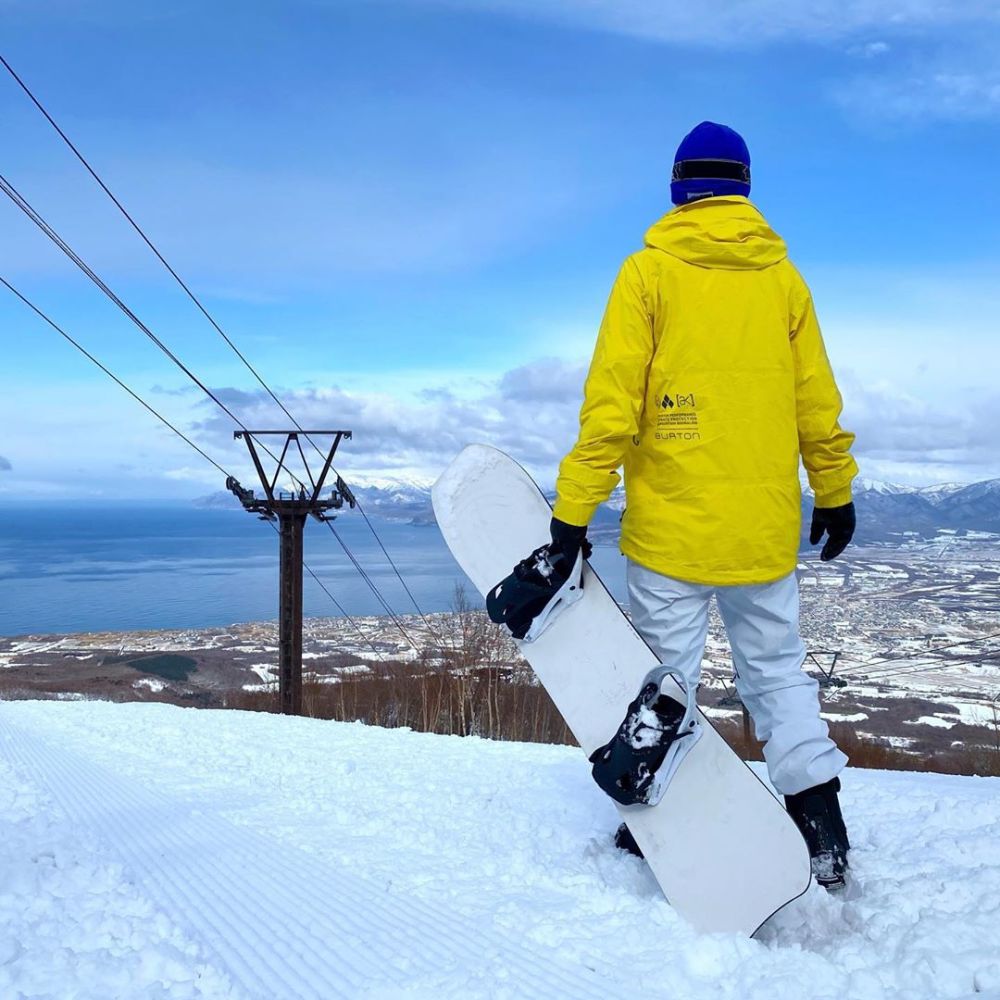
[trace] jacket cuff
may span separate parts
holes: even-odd
[[[585,527],[589,522],[597,505],[573,502],[558,497],[553,510],[553,516],[564,523],[578,527]]]
[[[839,507],[852,502],[852,491],[850,483],[849,484],[834,491],[829,493],[816,493],[814,506],[823,509]]]

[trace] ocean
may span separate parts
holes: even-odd
[[[204,509],[182,503],[0,504],[0,635],[211,627],[245,621],[277,619],[278,537],[270,526],[240,510]],[[481,603],[435,527],[375,521],[376,528],[423,612],[446,611],[452,607],[456,585],[463,584],[474,603]],[[380,614],[384,611],[326,527],[310,520],[305,535],[305,560],[345,609],[352,615]],[[396,613],[414,613],[413,606],[360,515],[345,512],[334,525]],[[598,547],[593,563],[619,599],[624,595],[624,562],[614,548]],[[338,616],[338,610],[306,572],[304,583],[304,611],[307,616]]]

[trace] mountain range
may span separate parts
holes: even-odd
[[[860,529],[867,538],[879,540],[912,532],[922,537],[931,536],[942,530],[1000,533],[1000,478],[969,484],[941,484],[924,487],[909,487],[860,478],[853,484]],[[807,504],[811,511],[811,495]]]
[[[858,513],[858,541],[889,541],[907,536],[932,537],[940,531],[975,531],[1000,533],[1000,478],[969,484],[942,484],[920,487],[905,486],[859,477],[854,484],[854,497]],[[366,514],[383,519],[418,526],[434,525],[429,480],[383,479],[366,480],[351,486]],[[619,488],[597,514],[592,525],[599,536],[614,535],[624,506],[624,493]],[[197,506],[213,508],[238,507],[238,501],[230,493],[221,492],[196,500]],[[806,488],[803,492],[803,524],[806,531],[812,506],[812,494]]]

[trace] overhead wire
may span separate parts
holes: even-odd
[[[167,418],[145,400],[122,379],[112,371],[9,281],[0,274],[0,282],[37,316],[125,391],[157,419],[227,478],[231,473],[180,430]],[[304,562],[304,567],[328,597],[340,613],[350,624],[380,660],[385,660],[385,656],[374,644],[357,622],[346,610],[329,589],[319,578],[308,564]]]
[[[138,235],[181,287],[190,299],[217,331],[276,403],[290,419],[294,419],[281,401],[274,394],[254,367],[214,319],[198,298],[169,263],[65,132],[5,58],[0,54],[0,62],[57,133],[94,180],[111,200]]]
[[[401,618],[381,593],[371,576],[364,568],[331,522],[327,522],[329,529],[358,573],[380,603],[398,630],[407,637],[414,649],[418,648],[416,643],[409,635]],[[421,612],[420,615],[426,626],[431,632],[433,638],[436,634]]]
[[[944,658],[936,654],[963,647],[974,646],[1000,637],[1000,631],[931,647],[927,650],[894,656],[859,664],[857,668],[838,671],[839,676],[854,683],[879,683],[890,679],[922,674],[927,672],[973,662],[1000,662],[1000,646],[963,654],[957,654]],[[843,659],[854,659],[849,653]],[[882,666],[882,669],[870,670],[869,668]],[[885,665],[903,664],[894,668]]]
[[[0,189],[98,286],[124,313],[148,337],[246,433],[251,434],[243,421],[186,365],[177,356],[110,288],[5,177],[0,173]],[[393,623],[409,643],[415,646],[413,640],[370,576],[362,571],[362,578],[380,604],[387,610]],[[327,522],[354,565],[360,570],[360,566],[353,554],[329,522]],[[262,442],[258,441],[259,446],[279,464],[279,471],[283,461]],[[286,466],[286,471],[294,478],[301,489],[303,485]]]
[[[0,189],[127,317],[177,366],[249,436],[250,431],[240,417],[229,408],[134,312],[103,280],[39,213],[4,175],[0,174]],[[378,601],[386,610],[395,626],[410,644],[417,646],[368,573],[362,573],[362,578]],[[283,462],[265,443],[258,440],[259,447],[278,463],[279,472]],[[333,532],[355,566],[359,566],[358,562],[338,533]],[[286,471],[301,489],[304,485],[301,480],[285,466]]]
[[[245,432],[249,433],[247,426],[216,393],[203,382],[134,312],[106,283],[72,247],[45,219],[4,175],[0,173],[0,189],[98,288],[115,305],[125,314],[127,318],[231,419]],[[281,461],[262,441],[257,443],[276,461]],[[300,488],[304,485],[293,474],[289,473]]]
[[[5,58],[0,54],[0,62],[38,110],[45,118],[78,160],[117,208],[133,229],[179,285],[188,297],[237,356],[275,403],[322,457],[323,453],[286,406],[212,315],[198,297],[170,264],[145,232],[33,92]],[[355,497],[355,504],[382,553],[425,626],[432,635],[436,634],[399,569],[360,502]],[[353,563],[355,559],[338,533],[333,533]],[[380,603],[384,603],[367,576],[363,574]],[[340,476],[334,467],[334,474]]]
[[[862,663],[852,671],[867,676],[871,668],[898,662],[911,661],[915,659],[934,655],[938,652],[965,646],[978,644],[993,639],[1000,638],[1000,631],[932,647],[926,650],[913,652]],[[881,671],[875,671],[876,676]]]
[[[948,668],[957,665],[972,663],[992,662],[1000,659],[1000,647],[986,649],[976,653],[953,655],[946,658],[930,658],[922,659],[918,655],[913,658],[914,662],[892,669],[858,676],[860,680],[878,682],[886,679]]]
[[[82,354],[98,367],[139,403],[224,475],[229,476],[229,472],[210,456],[206,452],[140,396],[120,378],[109,369],[7,280],[0,275],[0,282],[38,316]]]

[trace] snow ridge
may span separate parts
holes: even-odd
[[[45,787],[75,823],[92,832],[117,852],[152,900],[180,926],[188,927],[249,997],[265,1000],[383,997],[404,986],[410,995],[430,995],[461,982],[477,996],[499,996],[497,984],[513,977],[518,997],[574,996],[584,1000],[608,997],[610,988],[587,970],[573,967],[500,936],[478,930],[475,937],[449,913],[417,900],[398,897],[292,847],[276,842],[113,773],[64,747],[57,749],[0,715],[0,748],[13,767]]]

